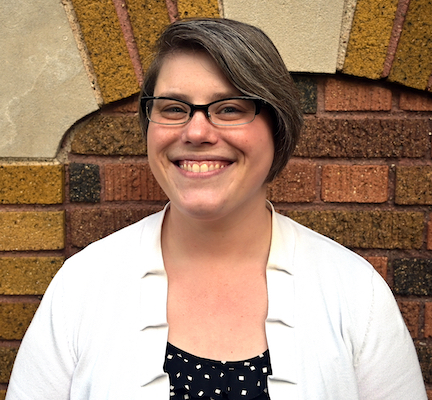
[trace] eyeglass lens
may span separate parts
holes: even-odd
[[[220,125],[239,125],[248,123],[254,120],[256,112],[256,106],[254,100],[240,99],[226,99],[216,102],[208,106],[208,114],[206,114],[213,124]],[[147,101],[146,105],[147,115],[150,121],[160,124],[171,125],[177,125],[187,123],[192,116],[191,113],[192,109],[190,105],[181,101],[174,99],[153,99]],[[193,110],[194,114],[197,109]]]

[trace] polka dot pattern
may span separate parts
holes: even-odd
[[[271,374],[269,351],[251,359],[243,361],[228,362],[211,360],[198,357],[181,350],[169,343],[167,343],[166,357],[163,370],[168,373],[171,385],[170,400],[218,400],[222,399],[235,400],[269,400],[267,385],[267,376]]]

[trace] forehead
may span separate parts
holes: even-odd
[[[242,93],[234,87],[210,55],[203,51],[178,51],[166,56],[162,62],[155,84],[154,96],[172,96],[177,94],[187,96],[194,94],[197,96],[198,94],[207,95],[217,93],[222,93],[232,95],[238,95]]]

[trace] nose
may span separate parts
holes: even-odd
[[[211,123],[207,115],[205,110],[195,110],[195,111],[192,117],[184,126],[182,137],[185,143],[190,143],[196,145],[200,145],[205,143],[212,144],[216,143],[217,139],[217,134],[215,126]]]

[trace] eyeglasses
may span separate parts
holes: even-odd
[[[193,116],[196,110],[203,110],[208,119],[215,125],[228,126],[233,126],[246,124],[252,122],[260,112],[264,100],[255,97],[239,96],[218,100],[205,105],[195,105],[183,100],[166,97],[142,97],[140,103],[142,110],[146,115],[149,121],[159,124],[166,125],[179,125],[186,124]]]

